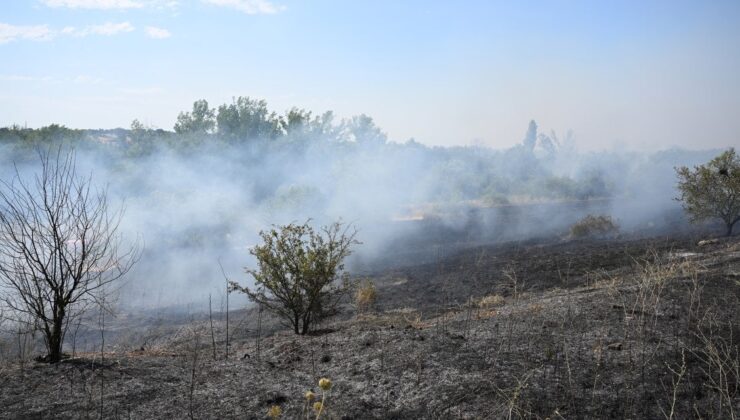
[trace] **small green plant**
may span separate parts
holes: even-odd
[[[600,215],[596,216],[592,215],[588,215],[571,226],[570,231],[571,237],[576,238],[601,237],[608,237],[615,236],[619,231],[619,226],[610,216],[604,215]]]

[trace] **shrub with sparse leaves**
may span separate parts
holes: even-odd
[[[318,232],[307,223],[298,225],[293,223],[260,232],[262,243],[252,248],[250,252],[258,261],[258,269],[246,269],[255,279],[255,288],[243,287],[235,282],[230,282],[230,289],[243,292],[253,301],[282,317],[294,330],[296,334],[306,334],[313,323],[337,313],[339,301],[350,291],[349,275],[344,272],[344,259],[351,254],[351,246],[360,243],[355,239],[356,230],[339,222],[324,227]]]

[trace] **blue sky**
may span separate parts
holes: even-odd
[[[318,112],[333,110],[340,118],[366,112],[396,141],[412,138],[429,145],[479,144],[504,148],[522,140],[528,121],[535,118],[543,129],[561,133],[573,128],[578,144],[589,150],[615,146],[651,150],[674,146],[701,148],[740,145],[740,8],[740,2],[701,1],[423,1],[139,0],[5,0],[0,7],[0,125],[19,123],[35,127],[55,122],[78,128],[128,127],[134,118],[156,127],[171,129],[179,111],[188,109],[195,99],[206,98],[214,107],[239,95],[265,99],[279,113],[295,105]]]

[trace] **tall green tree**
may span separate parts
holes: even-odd
[[[254,100],[248,97],[239,97],[234,99],[232,103],[219,106],[216,118],[218,136],[231,141],[257,139],[273,139],[283,135],[283,120],[275,113],[268,110],[266,100]]]
[[[309,130],[311,121],[312,112],[304,109],[293,107],[287,112],[283,121],[283,124],[286,134],[291,135],[298,133],[303,133]]]
[[[214,110],[210,108],[206,100],[202,99],[194,102],[193,107],[191,112],[182,112],[178,115],[174,130],[179,134],[204,134],[212,132],[214,130],[216,123]]]
[[[727,236],[732,235],[734,225],[740,220],[740,159],[732,147],[706,164],[697,166],[692,169],[685,167],[676,168],[678,179],[678,189],[681,195],[677,199],[683,202],[683,207],[689,214],[692,221],[696,221],[713,218],[719,218],[725,223]]]

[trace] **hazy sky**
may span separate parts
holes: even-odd
[[[676,146],[692,148],[740,146],[740,1],[480,1],[178,0],[3,0],[0,6],[0,125],[25,124],[35,127],[55,122],[78,128],[128,127],[133,119],[171,130],[178,112],[189,108],[194,100],[205,97],[214,107],[239,95],[266,99],[272,108],[281,112],[294,105],[319,112],[332,109],[341,117],[362,113],[372,116],[394,141],[411,139],[434,145],[473,144],[506,147],[522,140],[529,120],[534,118],[544,130],[574,130],[578,144],[591,150],[615,145],[638,149],[654,149]]]

